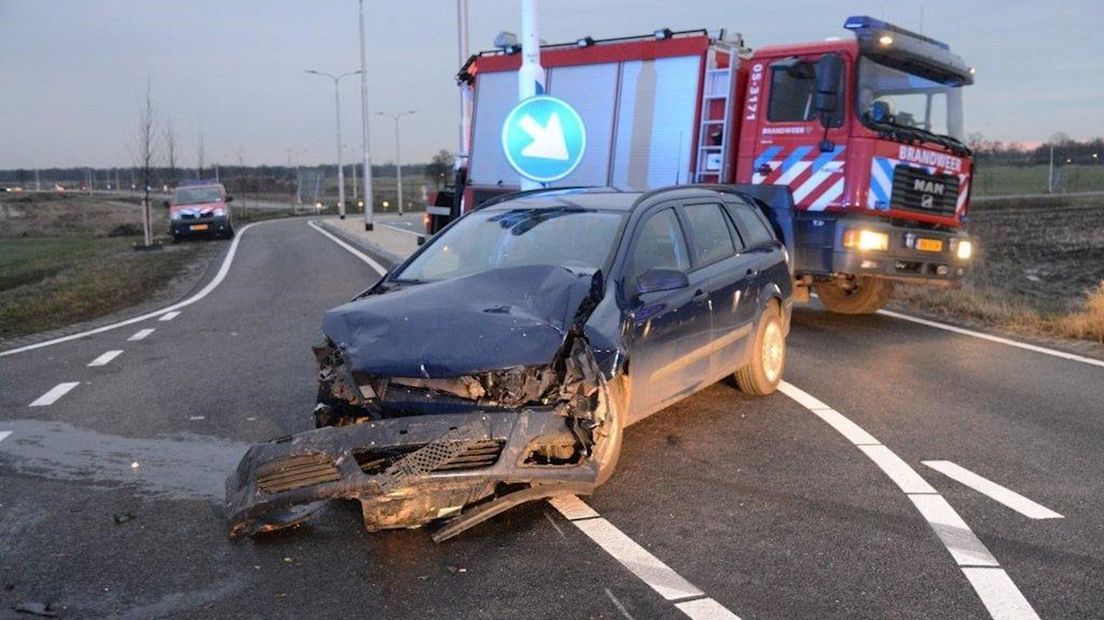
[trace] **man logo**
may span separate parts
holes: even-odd
[[[919,179],[914,179],[914,191],[918,191],[926,194],[930,194],[942,196],[945,192],[945,185],[941,183],[937,183],[929,180]]]
[[[930,209],[934,208],[934,196],[931,194],[924,194],[921,199],[921,207],[926,209]]]

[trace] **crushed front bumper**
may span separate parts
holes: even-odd
[[[226,482],[226,497],[230,538],[279,529],[301,522],[312,504],[331,499],[354,499],[360,501],[367,530],[415,527],[440,519],[451,518],[434,536],[434,540],[444,540],[518,503],[564,494],[590,494],[600,471],[595,458],[583,458],[573,464],[557,465],[526,462],[536,441],[571,433],[565,417],[549,408],[535,407],[511,411],[492,411],[399,417],[337,427],[329,426],[252,446]]]

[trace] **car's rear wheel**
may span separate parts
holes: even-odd
[[[886,305],[894,290],[894,282],[885,279],[862,276],[849,281],[843,280],[837,280],[817,284],[816,289],[820,302],[831,312],[842,314],[872,314]]]
[[[766,395],[775,392],[784,373],[786,349],[785,334],[782,322],[780,307],[776,301],[771,301],[761,314],[752,344],[751,356],[749,362],[735,373],[735,380],[740,390],[750,395]]]

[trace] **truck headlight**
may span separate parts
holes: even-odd
[[[968,240],[962,240],[958,242],[956,253],[958,259],[965,260],[970,259],[972,255],[972,242]]]
[[[857,249],[861,251],[884,251],[888,250],[889,242],[889,236],[887,233],[863,229],[850,229],[844,232],[843,241],[844,247],[848,248]]]

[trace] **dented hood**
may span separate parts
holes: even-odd
[[[525,266],[492,270],[462,278],[407,286],[359,299],[326,312],[322,330],[337,345],[346,350],[351,371],[377,376],[438,378],[459,376],[512,367],[552,363],[581,304],[589,295],[593,276],[577,274],[559,266]]]

